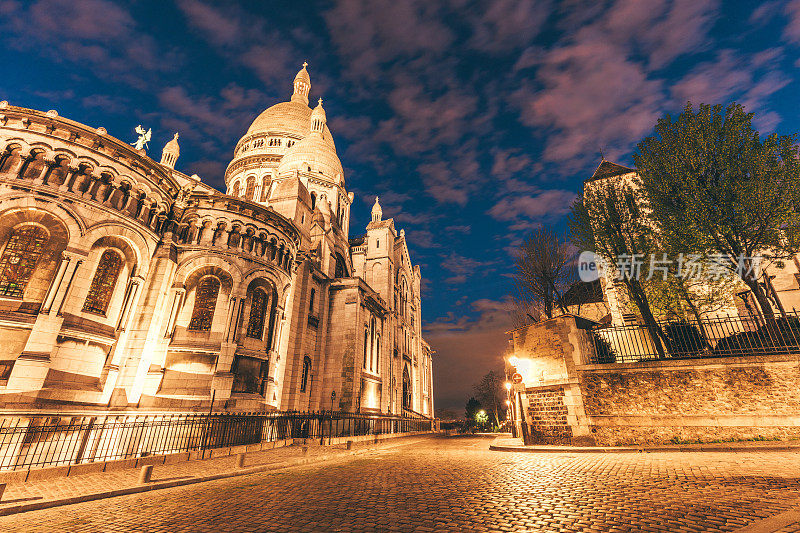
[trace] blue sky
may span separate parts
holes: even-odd
[[[504,299],[510,290],[511,252],[530,228],[547,223],[562,231],[568,206],[599,161],[601,148],[609,159],[629,165],[636,142],[651,132],[657,117],[680,109],[686,101],[710,103],[741,102],[754,113],[762,132],[797,132],[800,58],[800,1],[740,2],[710,0],[426,1],[345,0],[338,2],[261,2],[45,0],[23,2],[0,0],[0,60],[5,67],[0,82],[0,98],[21,106],[47,110],[92,126],[104,126],[112,135],[133,142],[133,128],[140,123],[154,130],[150,153],[157,159],[162,145],[179,130],[182,150],[178,168],[218,187],[235,143],[262,109],[289,98],[293,76],[305,59],[312,79],[312,101],[321,95],[346,173],[347,188],[355,192],[352,233],[365,225],[376,193],[380,195],[384,213],[406,229],[414,262],[420,263],[425,281],[423,308],[426,336],[439,354],[435,363],[438,405],[462,407],[473,385],[483,373],[500,364],[508,321]]]

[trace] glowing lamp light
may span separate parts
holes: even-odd
[[[511,401],[510,400],[506,400],[505,402],[507,406],[510,406],[511,405]]]
[[[519,359],[515,356],[513,356],[509,358],[509,362],[511,365],[516,367],[518,365],[519,361]]]
[[[509,382],[505,382],[505,386],[506,390],[510,390],[512,388],[512,384]]]

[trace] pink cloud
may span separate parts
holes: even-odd
[[[725,104],[734,99],[743,104],[748,110],[757,112],[755,117],[757,125],[762,128],[773,129],[780,120],[779,116],[765,107],[767,98],[789,84],[791,80],[781,71],[777,62],[783,53],[777,49],[770,49],[751,56],[742,56],[731,50],[721,50],[714,61],[702,63],[697,66],[672,87],[672,94],[678,102],[692,101],[694,103]]]
[[[558,217],[568,212],[571,204],[576,197],[575,192],[563,190],[545,190],[534,196],[509,196],[502,199],[489,210],[489,214],[497,220],[516,220],[521,218],[538,219],[545,217]]]
[[[793,43],[800,43],[800,0],[790,0],[784,7],[784,11],[788,18],[787,24],[784,30],[784,38]]]

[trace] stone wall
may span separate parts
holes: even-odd
[[[644,444],[670,442],[707,442],[717,440],[800,437],[800,356],[784,355],[692,360],[677,360],[588,366],[580,369],[582,395],[586,411],[592,420],[592,431],[599,444]]]
[[[530,391],[527,395],[529,409],[531,437],[538,442],[563,444],[572,442],[572,429],[567,420],[568,410],[564,403],[564,387],[554,387],[544,387]]]
[[[584,364],[591,348],[584,324],[578,317],[563,316],[517,330],[513,334],[513,352],[520,360],[516,369],[523,375],[524,382],[515,389],[523,405],[528,439],[532,443],[594,443],[600,445],[649,444],[735,440],[800,438],[800,355],[765,355],[725,358],[650,361],[634,363]]]

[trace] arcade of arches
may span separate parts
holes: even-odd
[[[159,161],[98,129],[60,118],[55,111],[42,112],[0,103],[0,408],[30,409],[45,406],[129,409],[328,410],[433,415],[432,352],[421,336],[421,270],[410,261],[404,232],[383,216],[377,199],[365,235],[350,239],[350,210],[355,194],[346,190],[344,173],[321,101],[312,109],[307,103],[312,84],[305,66],[290,85],[291,99],[266,108],[252,123],[236,146],[224,177],[226,194],[214,189],[196,175],[188,176],[175,168],[180,152],[177,133],[164,147]]]

